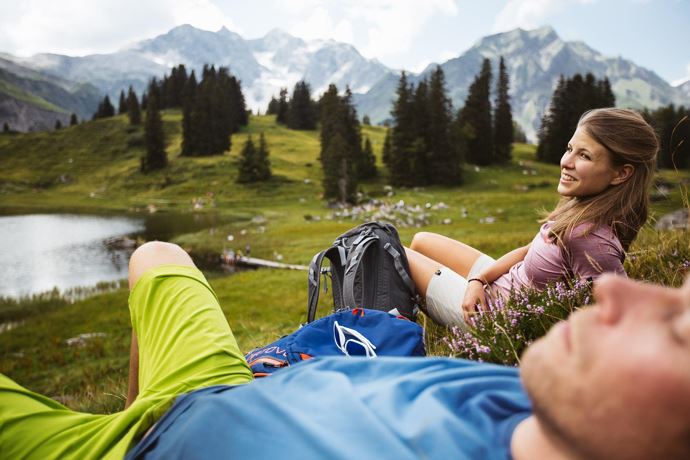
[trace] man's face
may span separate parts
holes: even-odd
[[[606,274],[595,285],[596,306],[575,312],[568,320],[553,327],[546,336],[533,344],[524,355],[521,365],[522,378],[534,405],[535,415],[547,432],[589,458],[657,458],[668,453],[657,450],[675,443],[675,439],[689,435],[690,421],[690,281],[678,290],[640,283]]]

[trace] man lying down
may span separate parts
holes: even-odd
[[[98,415],[75,412],[0,375],[0,458],[193,458],[406,459],[429,458],[502,459],[690,459],[690,283],[676,290],[606,275],[595,284],[596,306],[579,310],[527,349],[520,369],[446,358],[313,359],[254,383],[212,289],[184,251],[173,244],[152,242],[137,249],[130,260],[130,308],[133,331],[130,388],[127,408],[118,414]]]

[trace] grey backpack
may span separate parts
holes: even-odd
[[[414,321],[419,309],[419,298],[410,275],[409,263],[395,227],[386,223],[370,222],[358,226],[339,236],[330,248],[316,254],[309,265],[307,322],[312,322],[315,318],[319,295],[321,276],[331,279],[334,311],[357,308],[380,310],[403,316]],[[324,257],[330,260],[330,267],[321,268]]]

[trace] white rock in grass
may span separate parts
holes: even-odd
[[[68,346],[85,346],[86,342],[92,339],[97,338],[105,337],[107,333],[97,332],[92,333],[84,333],[79,335],[75,337],[69,338],[65,341]]]

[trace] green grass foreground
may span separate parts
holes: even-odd
[[[167,169],[147,176],[139,173],[139,158],[143,153],[143,131],[129,126],[124,116],[90,122],[53,132],[0,136],[0,207],[11,212],[76,212],[93,213],[146,212],[154,207],[158,212],[217,213],[227,218],[219,226],[175,237],[174,241],[194,254],[218,254],[225,248],[242,249],[250,243],[253,256],[272,260],[279,253],[285,262],[307,265],[313,254],[329,245],[336,236],[374,214],[368,210],[352,219],[350,210],[331,209],[322,201],[318,131],[291,131],[276,124],[272,116],[251,117],[250,125],[232,137],[232,150],[219,157],[181,158],[180,111],[163,112],[170,164]],[[56,398],[72,408],[92,412],[113,412],[124,405],[130,331],[126,289],[109,286],[104,292],[73,303],[54,293],[18,301],[0,299],[0,323],[12,322],[13,328],[0,333],[0,371],[30,389]],[[438,232],[463,241],[495,257],[530,241],[538,230],[540,211],[555,206],[559,167],[534,161],[535,146],[514,144],[512,163],[501,167],[465,168],[464,185],[452,188],[435,187],[388,190],[385,176],[360,186],[364,197],[390,204],[402,201],[411,209],[395,215],[403,221],[414,218],[412,226],[398,225],[402,240],[407,244],[417,230]],[[208,274],[241,349],[246,352],[295,329],[306,317],[307,281],[305,272],[261,269],[226,275]],[[658,233],[647,227],[632,249],[625,268],[632,277],[674,285],[681,284],[690,246],[687,233]],[[248,134],[258,138],[260,131],[266,134],[274,177],[266,183],[246,185],[236,184],[238,155]],[[658,177],[671,187],[669,195],[653,204],[653,219],[684,206],[683,188],[690,174],[663,170]],[[428,325],[429,352],[444,355],[455,353],[443,339],[450,331]],[[363,126],[363,135],[370,138],[382,173],[381,152],[385,128]],[[66,339],[87,333],[106,333],[79,346],[67,346]],[[320,313],[328,312],[327,298],[321,302]]]

